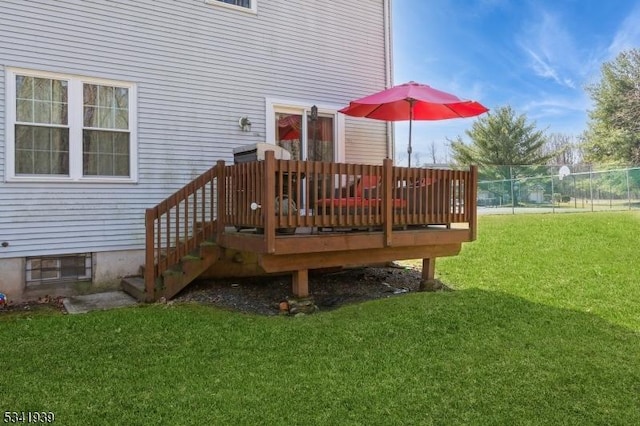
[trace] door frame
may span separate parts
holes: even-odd
[[[317,103],[310,101],[277,99],[267,97],[265,100],[266,111],[265,118],[265,142],[276,145],[275,113],[302,114],[302,130],[303,134],[307,135],[307,122],[306,118],[310,112],[312,106],[316,105],[318,109],[318,114],[327,115],[332,115],[334,118],[334,162],[345,162],[345,116],[337,111],[342,108],[340,106]],[[307,150],[306,143],[301,146],[303,158],[306,158]]]

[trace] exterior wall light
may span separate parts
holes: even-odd
[[[243,132],[249,132],[251,129],[251,123],[247,116],[243,116],[245,117],[241,117],[238,122],[239,126]]]

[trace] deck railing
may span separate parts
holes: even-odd
[[[152,294],[158,276],[208,239],[222,240],[227,227],[254,228],[263,236],[265,252],[274,253],[277,235],[290,233],[297,229],[363,229],[384,231],[386,244],[391,245],[393,228],[438,224],[449,226],[454,223],[468,223],[471,239],[475,239],[477,176],[477,169],[455,170],[395,167],[389,159],[384,160],[383,165],[364,165],[275,159],[273,151],[267,151],[264,161],[227,165],[220,161],[210,169],[153,208],[146,210],[146,259],[145,280],[147,293]]]
[[[303,227],[312,228],[369,227],[441,224],[448,225],[461,222],[475,223],[477,174],[476,167],[464,170],[435,169],[394,167],[390,159],[385,160],[382,166],[287,160],[275,160],[270,154],[264,161],[226,166],[227,186],[227,207],[224,218],[225,224],[243,227],[264,229],[266,235],[270,227],[281,231]]]

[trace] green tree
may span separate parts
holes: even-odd
[[[480,180],[509,180],[515,177],[520,177],[536,175],[542,172],[539,166],[547,163],[557,153],[544,150],[547,139],[544,132],[536,129],[536,124],[528,121],[525,114],[519,115],[509,106],[498,108],[484,116],[480,117],[466,133],[471,140],[469,144],[464,143],[461,137],[451,142],[451,150],[454,161],[459,164],[475,164],[479,165]],[[503,193],[499,194],[503,199],[512,199],[514,205],[518,204],[518,190],[511,190],[511,185],[503,186]],[[534,167],[528,165],[538,165]],[[517,181],[514,186],[518,186]],[[520,166],[515,168],[511,166]]]
[[[640,49],[634,49],[620,53],[613,61],[602,64],[601,81],[586,88],[594,103],[594,109],[589,112],[589,119],[588,128],[584,135],[584,144],[585,156],[588,161],[640,164]]]
[[[538,165],[545,164],[555,153],[544,153],[543,148],[547,140],[544,132],[536,129],[536,124],[528,122],[525,114],[517,116],[511,106],[505,106],[497,109],[478,119],[466,133],[471,140],[471,144],[465,144],[460,137],[451,142],[451,150],[454,161],[460,164],[477,164],[481,166],[498,165]]]
[[[547,136],[547,140],[542,150],[543,153],[548,154],[552,156],[548,162],[548,165],[559,165],[578,164],[581,160],[581,151],[575,137],[569,134],[557,133],[552,133]]]

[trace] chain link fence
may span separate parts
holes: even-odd
[[[640,166],[602,166],[586,164],[559,166],[487,166],[479,169],[478,206],[478,214],[508,214],[545,212],[554,213],[584,211],[625,210],[640,209]]]

